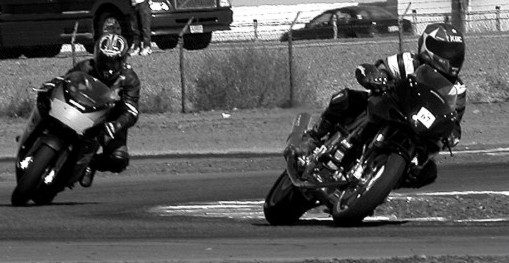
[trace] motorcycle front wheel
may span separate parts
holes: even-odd
[[[47,171],[51,163],[55,156],[56,152],[52,148],[48,146],[43,144],[40,148],[36,150],[34,154],[31,162],[26,169],[24,173],[19,180],[17,185],[14,190],[11,196],[11,204],[14,206],[25,206],[32,197],[32,196],[36,191],[42,181],[43,176]]]
[[[333,218],[335,225],[342,226],[354,225],[359,223],[366,217],[373,214],[376,207],[380,204],[384,202],[386,198],[399,181],[406,167],[406,162],[403,157],[395,153],[389,154],[374,154],[366,162],[366,168],[362,177],[366,180],[363,184],[358,184],[350,187],[342,191],[337,202],[333,205]]]
[[[272,225],[290,225],[296,223],[301,216],[308,210],[315,206],[315,202],[308,200],[298,188],[293,185],[288,175],[286,169],[276,181],[269,192],[265,200],[263,209],[266,220]]]

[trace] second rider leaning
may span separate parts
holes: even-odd
[[[129,48],[127,40],[122,36],[114,34],[105,34],[95,44],[94,57],[80,62],[70,69],[67,73],[78,71],[84,72],[99,80],[111,88],[120,88],[119,93],[120,99],[114,107],[107,121],[104,126],[104,138],[99,138],[99,142],[102,146],[103,150],[101,154],[94,156],[89,167],[86,168],[80,183],[83,187],[89,187],[92,183],[96,170],[101,171],[110,171],[115,173],[119,173],[125,170],[129,163],[129,157],[127,145],[128,128],[134,125],[138,119],[138,104],[140,93],[140,81],[137,75],[130,65],[126,63]],[[38,106],[41,112],[48,112],[49,108],[49,96],[50,92],[58,82],[63,81],[63,77],[58,77],[42,85],[49,92],[39,93],[37,98]]]

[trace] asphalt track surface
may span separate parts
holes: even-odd
[[[270,227],[263,218],[261,203],[280,171],[272,170],[176,174],[160,168],[173,160],[166,158],[133,159],[131,167],[147,167],[142,175],[128,171],[122,176],[98,175],[93,187],[86,189],[79,187],[61,193],[50,206],[11,207],[10,196],[15,182],[8,178],[0,181],[0,262],[236,262],[293,262],[307,259],[370,258],[423,255],[484,255],[509,256],[509,220],[505,218],[494,220],[444,221],[438,220],[389,218],[381,219],[373,218],[366,220],[362,225],[348,228],[334,227],[331,221],[312,217],[301,221],[295,226]],[[421,189],[396,191],[395,195],[444,192],[454,191],[464,193],[481,192],[507,195],[509,188],[509,163],[478,163],[440,166],[440,178],[435,184]],[[12,165],[4,162],[0,166]],[[256,162],[257,156],[251,159]]]

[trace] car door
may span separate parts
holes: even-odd
[[[371,17],[369,13],[365,10],[361,9],[359,9],[356,13],[351,22],[352,30],[352,36],[355,37],[372,37],[373,35],[376,24],[376,22],[373,22]]]
[[[85,33],[89,33],[93,31],[92,18],[93,20],[92,8],[95,2],[98,2],[94,0],[52,0],[59,3],[57,4],[60,6],[63,25],[63,35],[67,36],[71,36],[73,33],[75,24],[78,23],[78,28],[77,33],[80,34]]]
[[[293,39],[297,40],[304,39],[327,39],[332,38],[333,34],[332,19],[333,13],[327,12],[316,17],[306,24],[304,28],[297,30],[293,31]]]
[[[339,38],[352,36],[353,32],[351,21],[352,21],[352,17],[351,13],[345,10],[338,10],[335,14],[336,24],[337,30],[337,34]]]

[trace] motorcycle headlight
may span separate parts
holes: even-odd
[[[228,0],[220,0],[219,2],[219,6],[222,7],[230,7],[231,5],[230,1]]]

